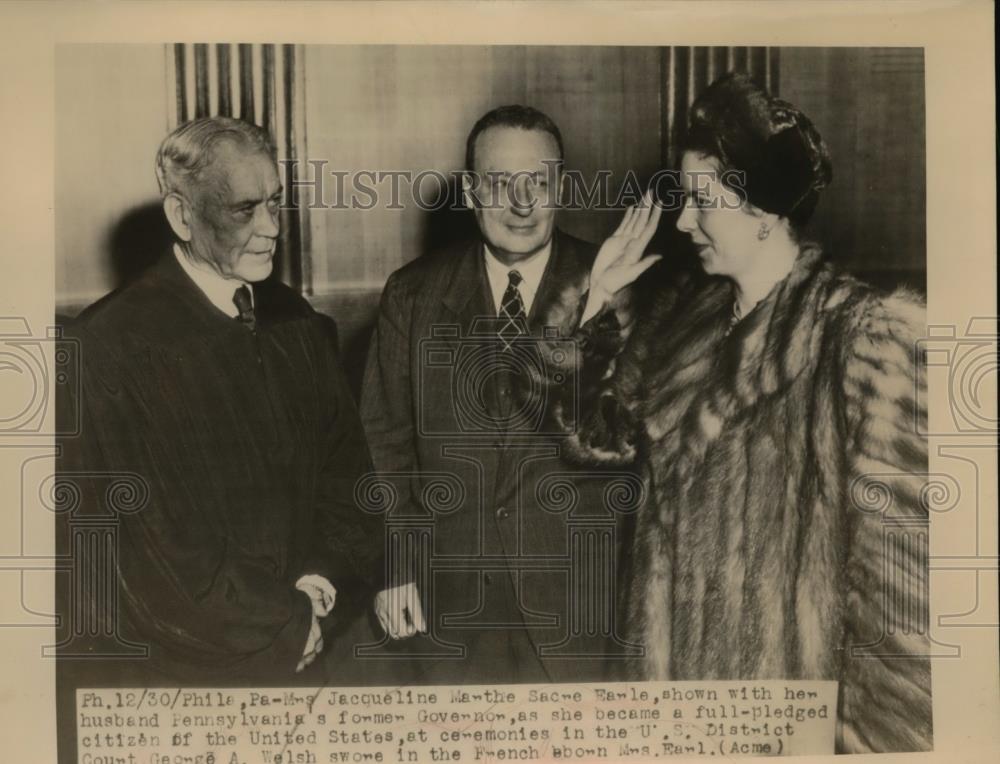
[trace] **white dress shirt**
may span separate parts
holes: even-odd
[[[523,301],[526,314],[530,315],[532,305],[551,254],[552,242],[550,241],[543,249],[528,259],[508,267],[492,253],[488,246],[484,245],[486,269],[495,308],[499,314],[503,295],[509,284],[509,272],[515,270],[522,276],[522,281],[517,287]]]
[[[233,300],[236,290],[241,286],[248,286],[251,296],[251,305],[254,304],[253,287],[241,279],[224,277],[209,266],[193,262],[186,256],[179,245],[175,244],[173,248],[174,255],[183,269],[205,295],[213,305],[232,318],[238,318],[239,312]]]

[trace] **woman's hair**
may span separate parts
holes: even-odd
[[[813,213],[821,190],[832,181],[832,167],[826,146],[810,120],[792,104],[774,97],[745,74],[729,73],[716,80],[696,99],[691,109],[688,132],[681,149],[717,159],[731,186],[755,207],[787,218],[796,231],[805,224]]]

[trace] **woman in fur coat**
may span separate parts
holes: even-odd
[[[753,679],[835,680],[839,682],[838,752],[926,750],[932,744],[927,595],[926,441],[921,435],[923,378],[915,357],[916,341],[924,331],[924,308],[917,296],[901,291],[886,295],[835,269],[816,246],[800,242],[799,235],[831,173],[827,151],[809,119],[789,104],[773,98],[743,76],[728,75],[709,88],[695,104],[680,171],[687,199],[677,227],[691,236],[708,279],[660,292],[651,309],[634,320],[624,305],[623,288],[658,258],[641,256],[659,220],[659,207],[648,203],[631,210],[597,257],[591,276],[579,330],[581,352],[574,361],[583,406],[564,407],[562,417],[576,459],[606,465],[638,465],[645,473],[650,499],[636,521],[625,626],[626,638],[645,647],[631,678],[656,680]],[[578,316],[569,311],[549,318],[571,329]]]

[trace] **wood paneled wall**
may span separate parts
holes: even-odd
[[[170,130],[193,119],[215,116],[235,117],[264,127],[273,138],[280,161],[296,162],[304,150],[306,125],[304,120],[302,55],[300,46],[265,44],[178,44],[166,45],[167,72],[167,102]],[[307,254],[303,233],[306,224],[296,205],[286,205],[281,212],[281,231],[276,252],[276,269],[280,278],[300,291],[308,291],[310,259]]]
[[[150,245],[150,238],[164,243],[169,232],[160,204],[153,167],[156,150],[168,127],[164,90],[167,77],[163,45],[92,45],[64,44],[55,46],[55,292],[57,312],[73,313],[119,285],[130,274],[145,264],[141,247]]]
[[[309,159],[326,161],[326,171],[436,171],[448,177],[463,169],[466,137],[474,122],[489,109],[508,103],[530,104],[550,115],[563,131],[567,166],[590,177],[600,169],[612,172],[612,188],[630,171],[647,178],[660,166],[661,53],[658,48],[454,47],[327,47],[306,48],[306,99]],[[391,272],[428,249],[468,231],[471,220],[462,212],[418,210],[404,190],[401,208],[310,210],[314,268],[313,291],[317,296],[345,288],[379,288]],[[560,224],[570,232],[588,239],[602,238],[618,218],[617,212],[562,211]],[[434,199],[430,186],[424,187],[424,199]],[[388,182],[378,188],[388,192]]]
[[[829,147],[833,164],[833,182],[822,194],[810,231],[847,269],[886,286],[900,282],[925,290],[926,254],[926,205],[924,60],[921,48],[783,48],[780,81],[781,95],[808,113]]]
[[[664,90],[661,129],[663,167],[675,167],[678,161],[677,148],[686,130],[689,107],[702,90],[723,74],[732,71],[747,73],[775,95],[779,94],[780,48],[720,46],[707,47],[673,46],[662,49],[663,68],[662,81]]]
[[[480,114],[502,103],[529,103],[550,114],[564,133],[567,167],[591,178],[599,170],[610,170],[615,189],[630,171],[641,184],[657,170],[675,163],[674,147],[690,101],[709,80],[730,68],[747,69],[811,115],[832,149],[835,179],[820,203],[812,233],[851,269],[877,280],[923,283],[925,265],[923,57],[920,50],[844,48],[735,48],[463,46],[134,46],[61,46],[57,53],[56,237],[58,310],[68,315],[122,283],[169,234],[160,212],[152,166],[157,143],[178,120],[204,113],[251,114],[261,124],[273,124],[285,154],[324,163],[325,172],[461,170],[467,133]],[[283,260],[279,274],[339,320],[346,343],[361,349],[381,286],[393,270],[438,244],[472,230],[468,213],[419,210],[403,196],[403,209],[302,209],[298,264]],[[598,242],[616,225],[621,212],[575,209],[561,212],[560,226],[577,235]],[[669,235],[672,218],[664,216],[662,241],[676,243]]]

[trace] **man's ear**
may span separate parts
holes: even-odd
[[[189,242],[192,237],[190,225],[190,211],[185,200],[178,193],[169,193],[163,200],[163,209],[172,230],[179,240]]]
[[[467,208],[471,210],[475,209],[477,205],[474,190],[479,181],[471,172],[462,172],[462,194],[464,203]]]

